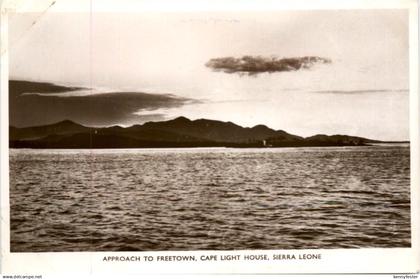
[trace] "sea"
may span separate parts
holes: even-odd
[[[215,148],[127,149],[10,149],[10,246],[12,252],[121,251],[244,250],[368,248],[410,247],[410,149],[408,144],[395,145],[347,147],[258,148],[254,149]]]

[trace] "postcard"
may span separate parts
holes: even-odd
[[[419,272],[419,172],[418,9],[417,1],[282,1],[122,1],[8,1],[2,6],[1,32],[1,274],[7,278],[45,278],[59,274],[109,275],[168,274],[262,274],[366,273],[415,274]]]

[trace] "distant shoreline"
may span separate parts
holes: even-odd
[[[393,147],[391,146],[409,147],[411,142],[402,142],[391,142],[377,143],[362,145],[340,145],[308,146],[296,146],[258,147],[244,147],[222,146],[194,146],[174,147],[170,146],[150,147],[108,147],[100,148],[93,147],[77,148],[67,148],[63,147],[61,148],[49,147],[45,148],[21,147],[9,147],[10,150],[14,149],[17,150],[29,149],[30,150],[105,150],[109,149],[110,150],[114,149],[123,150],[134,150],[138,149],[143,150],[147,150],[180,149],[192,149],[197,150],[201,149],[205,150],[212,149],[216,150],[231,149],[273,149],[296,148],[311,148],[309,147],[318,148],[346,147],[370,147],[374,146],[379,147]]]
[[[410,141],[382,141],[384,142],[375,143],[371,143],[368,145],[386,145],[401,144],[410,144]]]
[[[91,149],[124,148],[204,148],[215,147],[238,148],[276,148],[299,147],[330,147],[353,146],[366,146],[378,144],[406,144],[410,141],[381,141],[361,137],[345,135],[330,135],[318,134],[310,137],[306,137],[290,134],[282,130],[275,130],[263,125],[258,125],[250,128],[240,126],[235,123],[204,119],[191,120],[182,116],[171,120],[158,122],[149,122],[124,128],[119,126],[102,127],[87,127],[69,120],[65,120],[54,124],[22,128],[9,126],[9,148],[55,149]]]

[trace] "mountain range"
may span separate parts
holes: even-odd
[[[145,148],[168,147],[292,147],[315,146],[361,146],[381,142],[376,140],[344,135],[316,135],[306,138],[290,134],[282,130],[275,130],[263,125],[258,125],[251,128],[242,127],[231,122],[225,122],[205,119],[191,120],[184,117],[179,117],[173,120],[157,122],[149,122],[124,128],[119,126],[103,127],[87,127],[69,120],[65,120],[54,124],[21,128],[9,126],[9,148]]]

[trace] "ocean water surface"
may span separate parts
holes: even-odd
[[[410,157],[409,146],[392,146],[254,149],[209,148],[205,149],[145,149],[47,150],[10,149],[10,232],[12,252],[97,251],[225,250],[398,247],[410,247]]]

